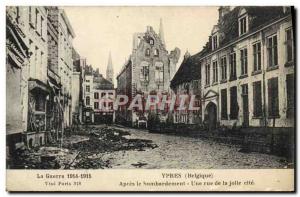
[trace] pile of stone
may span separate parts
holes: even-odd
[[[70,169],[90,169],[109,168],[110,164],[109,160],[103,161],[101,156],[104,153],[116,151],[133,150],[143,151],[147,148],[155,148],[158,146],[155,144],[153,144],[151,140],[133,139],[129,139],[125,137],[130,134],[124,131],[106,127],[100,128],[91,127],[89,134],[89,140],[79,142],[75,144],[71,144],[68,148],[72,150],[76,150],[80,152],[73,164],[70,167]]]

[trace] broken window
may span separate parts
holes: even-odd
[[[163,82],[163,72],[164,74],[163,69],[163,63],[159,62],[156,62],[155,65],[155,81],[160,83]]]
[[[140,80],[143,81],[149,81],[149,64],[146,62],[142,62],[141,66],[140,75]]]
[[[277,35],[272,35],[274,36],[269,37],[267,41],[269,42],[267,42],[268,58],[268,66],[270,67],[279,65],[278,64],[278,56],[277,39]]]
[[[238,115],[238,112],[239,108],[238,110],[237,94],[237,88],[238,87],[234,86],[230,88],[230,119],[237,119]]]
[[[261,117],[262,115],[262,90],[261,81],[256,81],[258,82],[253,82],[253,116],[256,117]]]
[[[222,89],[221,92],[221,117],[222,119],[226,119],[228,118],[227,115],[227,89]]]
[[[269,117],[278,117],[279,115],[279,103],[278,86],[278,78],[276,77],[277,78],[272,78],[268,80],[268,113]]]
[[[294,84],[295,83],[294,78],[294,74],[288,74],[286,77],[286,82],[287,98],[287,118],[292,118],[294,117],[295,103]]]

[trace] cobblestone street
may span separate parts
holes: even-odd
[[[158,147],[153,149],[151,148],[147,148],[143,150],[134,150],[118,151],[104,154],[102,158],[104,160],[109,160],[112,168],[135,168],[156,169],[177,168],[186,169],[190,168],[199,169],[224,169],[228,168],[232,169],[253,168],[285,168],[285,159],[277,156],[257,153],[245,153],[239,152],[240,148],[237,146],[218,143],[210,140],[197,138],[151,133],[145,130],[141,130],[128,128],[121,128],[117,127],[132,134],[126,138],[152,140]]]

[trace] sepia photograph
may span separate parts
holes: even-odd
[[[115,170],[128,170],[132,173],[153,170],[243,170],[288,170],[291,179],[279,180],[279,176],[273,180],[284,182],[294,190],[296,104],[295,57],[295,10],[293,6],[158,6],[154,7],[148,6],[32,6],[6,6],[6,158],[7,180],[11,172],[31,173],[38,169],[37,179],[52,179],[91,178],[96,176],[87,172],[111,173]],[[167,173],[158,178],[187,179],[182,186],[193,186],[196,191],[207,183],[190,181],[191,178],[206,180],[217,175],[212,174]],[[167,182],[142,182],[146,188],[152,186],[168,186]],[[138,182],[117,182],[120,187],[138,187]],[[72,173],[65,175],[57,175],[58,170]],[[242,185],[237,181],[229,181],[228,185]],[[44,186],[51,190],[51,183],[46,181]],[[242,186],[256,185],[250,181]],[[151,189],[157,191],[166,190],[161,188]],[[219,191],[212,187],[209,191]],[[249,189],[238,188],[244,191]]]

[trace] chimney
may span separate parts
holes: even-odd
[[[219,12],[219,20],[220,22],[223,18],[224,16],[225,15],[230,12],[230,6],[220,6],[218,10]]]

